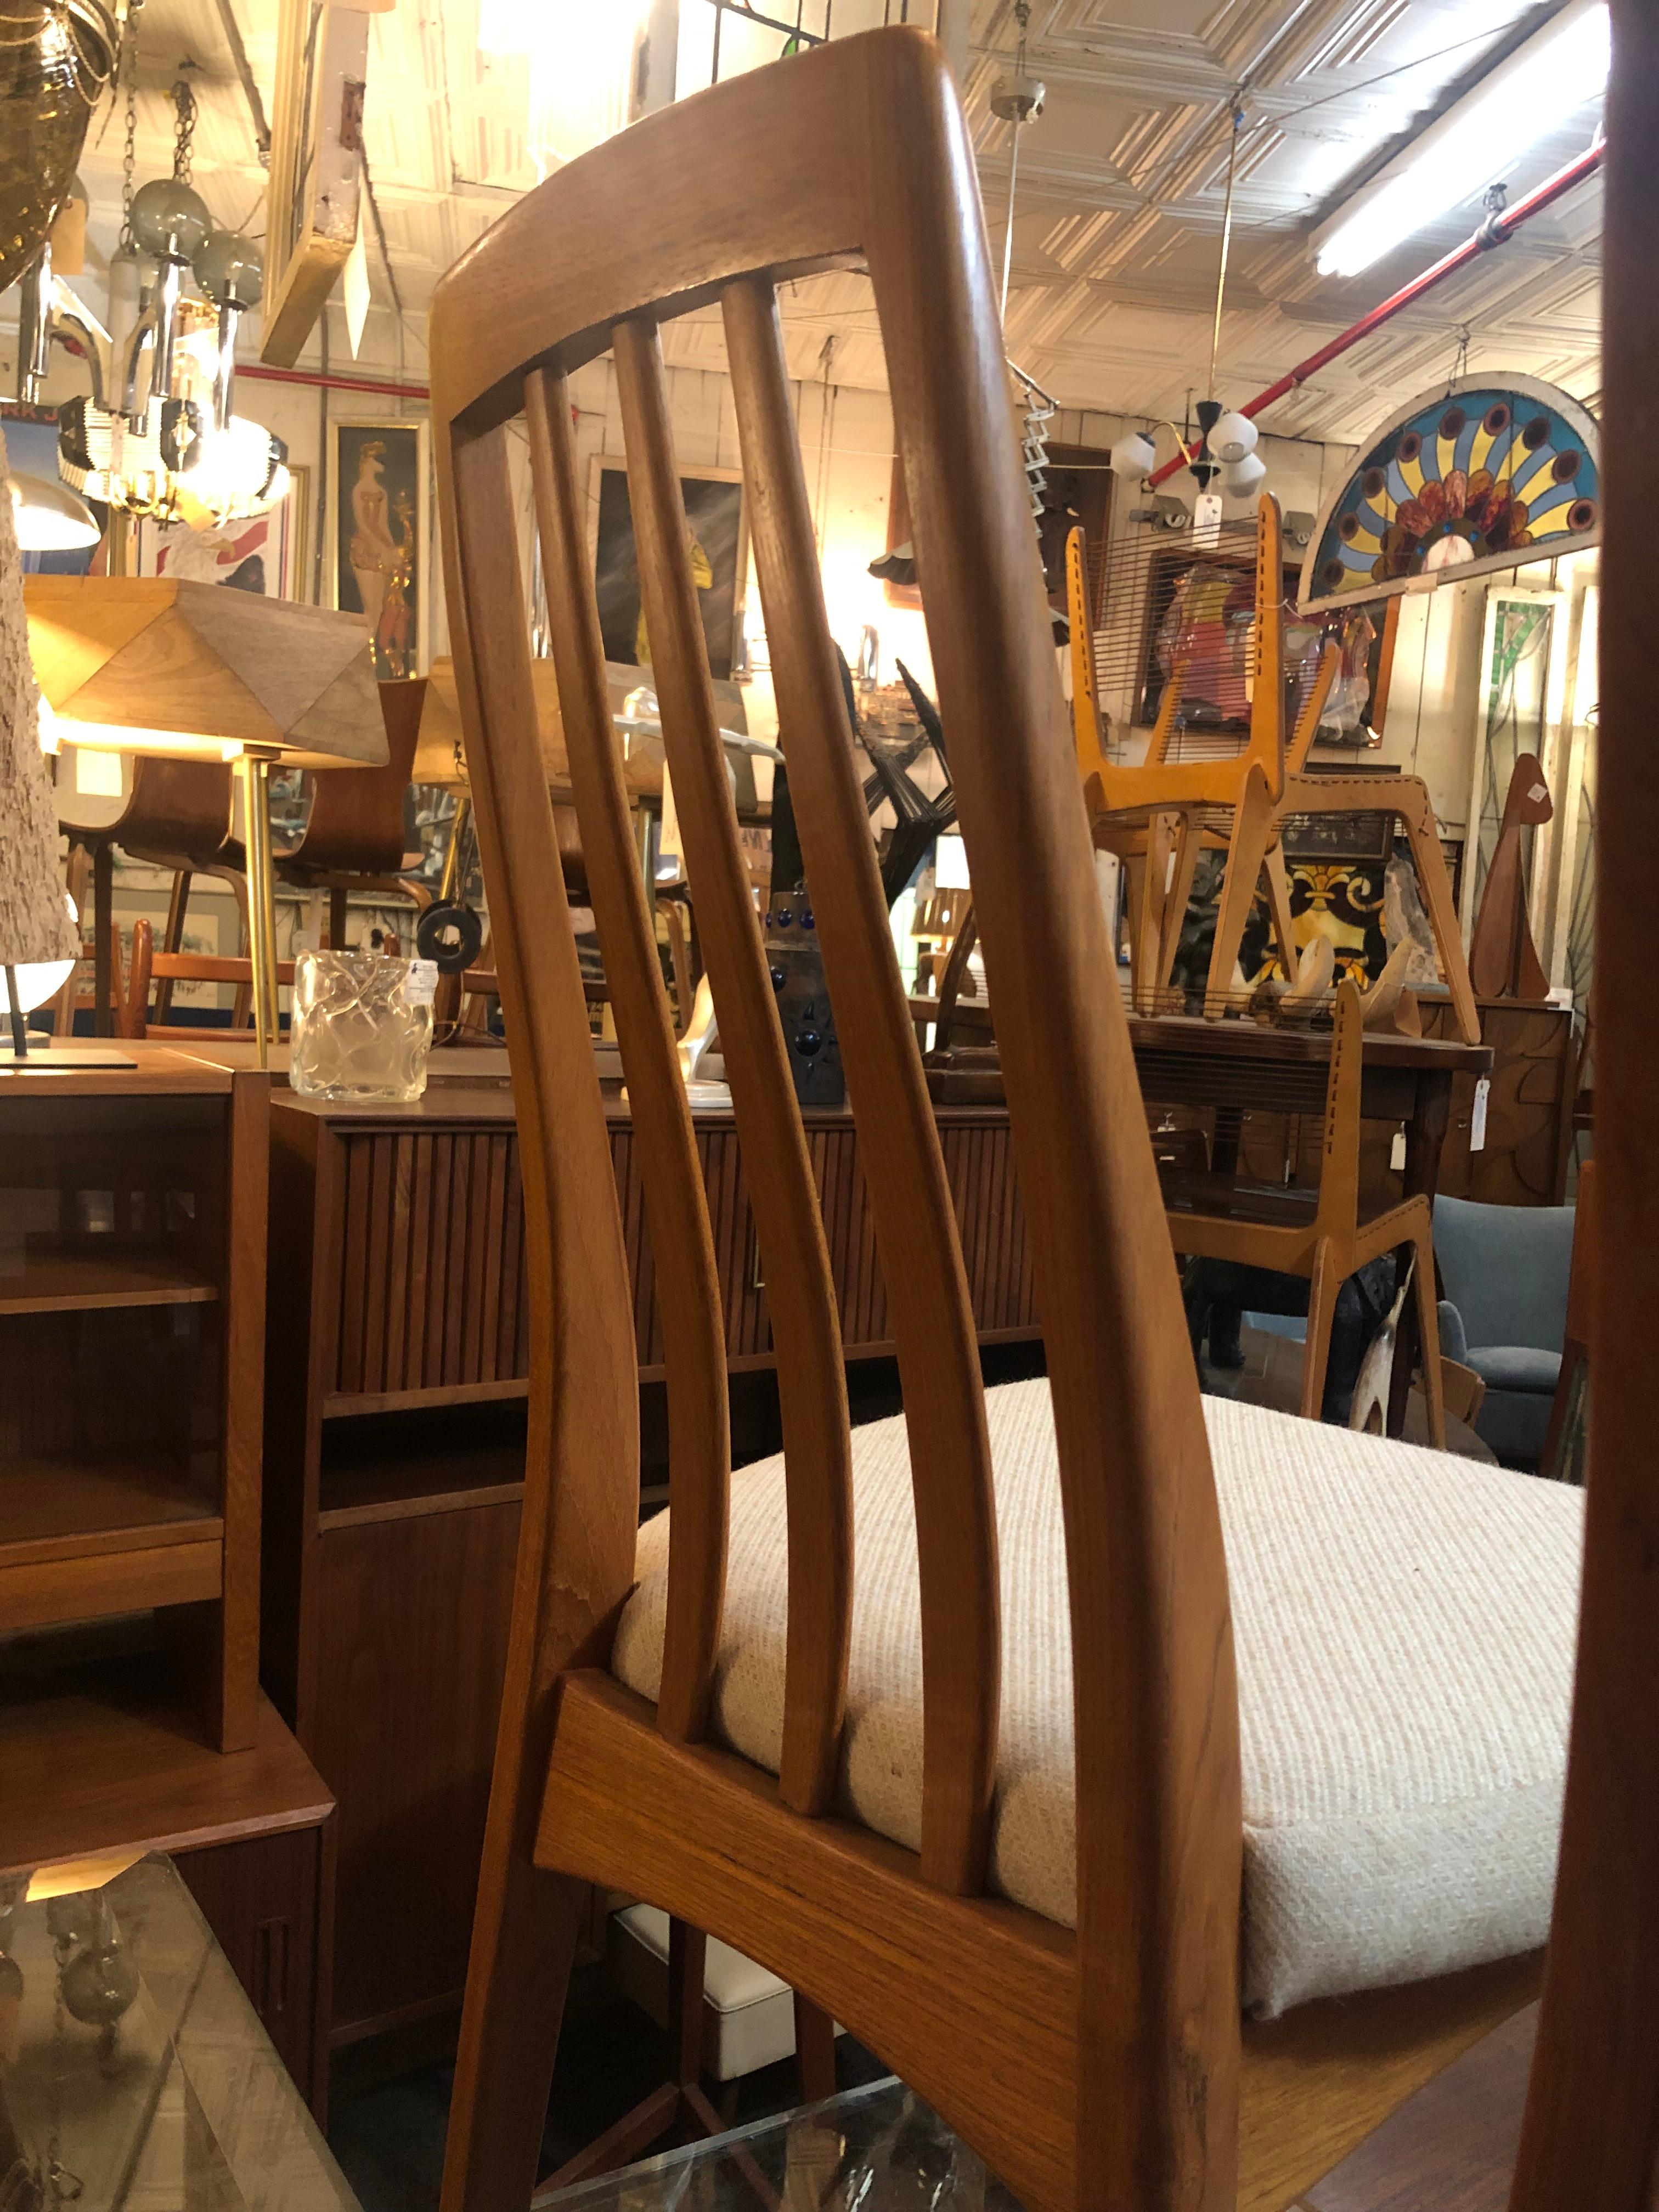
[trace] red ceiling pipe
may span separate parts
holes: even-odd
[[[272,367],[259,363],[237,366],[236,376],[304,386],[425,401],[429,399],[428,386],[337,376],[315,372]]]
[[[1486,252],[1504,242],[1521,225],[1593,175],[1601,166],[1605,147],[1601,140],[1508,209],[1490,217],[1471,237],[1237,410],[1252,418],[1303,383],[1431,289]],[[1153,472],[1146,481],[1154,487],[1163,483],[1186,465],[1179,454]]]

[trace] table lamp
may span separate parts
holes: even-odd
[[[25,580],[29,653],[52,717],[43,735],[50,750],[66,744],[89,750],[231,762],[244,796],[255,1026],[261,1067],[277,1034],[274,902],[268,809],[268,775],[272,763],[313,770],[386,765],[389,755],[366,618],[213,585],[161,578],[40,577]]]
[[[0,435],[0,958],[10,1053],[20,1058],[27,1054],[26,1012],[60,986],[82,947],[58,870],[57,821],[52,787],[38,736],[39,694],[31,665],[21,561],[16,539],[3,435]]]

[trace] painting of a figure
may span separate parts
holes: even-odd
[[[686,472],[680,477],[688,527],[688,556],[702,619],[711,674],[717,682],[731,679],[738,647],[740,590],[747,563],[741,481],[728,475]],[[606,462],[599,466],[599,508],[595,565],[596,588],[606,658],[612,663],[648,665],[652,654],[641,601],[637,559],[626,474],[623,465]]]
[[[372,627],[376,673],[382,679],[404,678],[419,673],[425,471],[423,426],[414,423],[339,422],[335,425],[334,534],[336,603],[343,611],[366,614]]]

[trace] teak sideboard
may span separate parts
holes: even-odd
[[[263,1642],[264,1682],[338,1801],[339,1844],[334,2007],[336,2044],[443,2015],[460,2000],[505,1656],[522,1481],[529,1317],[517,1142],[503,1055],[478,1052],[479,1078],[435,1081],[416,1105],[353,1109],[273,1093]],[[1012,1344],[1041,1337],[1005,1109],[941,1108],[938,1115],[981,1344]],[[875,1360],[890,1352],[885,1295],[850,1115],[806,1115],[849,1361]],[[696,1115],[734,1375],[760,1373],[773,1364],[767,1299],[730,1109]],[[626,1105],[610,1105],[611,1152],[632,1262],[642,1384],[661,1376],[659,1299]],[[752,1459],[774,1440],[736,1437],[734,1456]]]

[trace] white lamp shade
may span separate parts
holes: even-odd
[[[17,963],[9,972],[15,977],[18,988],[18,1011],[27,1014],[56,996],[66,982],[76,963],[71,958],[53,962]],[[5,969],[0,967],[0,1019],[8,1019],[12,1011]],[[78,927],[78,916],[73,902],[65,891],[64,902],[71,924]]]
[[[18,545],[22,552],[47,552],[81,550],[97,545],[102,534],[88,505],[64,484],[21,471],[11,477],[10,490]]]
[[[1260,434],[1254,421],[1242,413],[1234,411],[1221,415],[1210,433],[1208,442],[1212,454],[1224,464],[1240,462],[1255,452]]]
[[[1222,486],[1228,496],[1236,499],[1248,498],[1253,495],[1267,476],[1267,467],[1257,454],[1250,453],[1238,460],[1227,463],[1222,471]]]
[[[1143,432],[1127,434],[1110,448],[1110,463],[1113,472],[1117,476],[1137,483],[1151,472],[1156,463],[1156,449],[1151,435]]]

